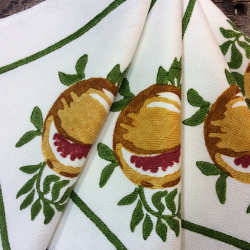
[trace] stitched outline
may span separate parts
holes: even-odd
[[[250,243],[236,238],[234,237],[215,230],[204,227],[185,220],[182,220],[182,228],[186,229],[193,232],[198,233],[205,236],[209,237],[234,246],[240,249],[246,250],[250,250]]]
[[[10,246],[8,238],[8,234],[6,222],[6,218],[5,214],[4,203],[2,194],[1,185],[0,186],[0,232],[2,244],[3,250],[10,250]]]
[[[72,200],[79,208],[97,227],[117,249],[122,250],[127,250],[127,249],[117,237],[114,233],[112,233],[110,229],[107,226],[83,201],[73,190],[70,197]]]
[[[185,33],[191,17],[192,15],[193,10],[196,2],[196,0],[190,0],[186,9],[182,22],[182,40],[183,38]]]
[[[56,43],[32,55],[25,58],[19,60],[15,62],[2,67],[0,67],[0,74],[7,72],[14,69],[18,67],[29,63],[49,54],[73,41],[78,38],[80,37],[96,25],[111,12],[124,2],[127,0],[115,0],[106,8],[100,13],[91,20],[85,25],[72,34],[63,39]]]

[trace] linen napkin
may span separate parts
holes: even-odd
[[[119,0],[88,1],[66,0],[48,0],[31,9],[2,20],[0,24],[0,66],[1,98],[0,124],[2,130],[0,144],[1,162],[0,166],[1,200],[0,208],[1,226],[1,243],[3,249],[42,249],[46,248],[64,208],[71,191],[98,132],[108,112],[137,46],[150,5],[150,0],[129,1]]]
[[[2,84],[1,99],[1,120],[2,136],[0,147],[1,160],[0,171],[0,235],[3,249],[158,249],[250,249],[249,219],[250,209],[249,167],[250,143],[250,65],[250,39],[244,34],[209,0],[117,0],[90,1],[48,0],[38,6],[0,22],[0,79]]]
[[[250,207],[249,166],[249,136],[250,120],[249,103],[246,97],[249,89],[249,38],[240,31],[211,1],[200,0],[195,3],[191,18],[183,40],[184,51],[183,58],[184,64],[182,110],[183,117],[182,136],[182,191],[183,195],[182,218],[182,227],[186,229],[182,233],[182,249],[250,249],[249,218]],[[186,1],[185,5],[190,6],[191,1]]]
[[[83,170],[48,248],[49,250],[61,249],[181,249],[180,240],[180,210],[181,184],[180,180],[181,102],[182,37],[182,1],[178,0],[172,1],[158,0],[150,11],[136,52],[111,110],[87,160]]]

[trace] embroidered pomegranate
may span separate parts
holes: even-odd
[[[122,110],[117,120],[114,132],[113,143],[113,147],[116,158],[124,174],[133,182],[138,185],[142,185],[147,188],[158,189],[175,186],[180,180],[180,144],[181,108],[180,104],[181,94],[180,90],[176,87],[171,85],[160,85],[156,84],[141,92]]]
[[[211,157],[215,164],[232,177],[244,183],[250,183],[250,112],[242,95],[237,85],[230,87],[219,96],[215,103],[212,105],[204,123],[204,135],[206,146]]]
[[[44,124],[42,140],[42,151],[46,162],[49,167],[60,175],[72,178],[78,176],[86,158],[108,112],[115,96],[117,92],[117,87],[108,80],[103,78],[92,78],[77,83],[65,90],[57,99],[50,110],[45,120]]]

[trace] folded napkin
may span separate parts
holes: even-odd
[[[88,249],[250,249],[249,219],[250,205],[250,133],[250,39],[228,20],[210,0],[114,0],[90,1],[48,0],[31,9],[0,21],[0,44],[1,120],[2,137],[0,145],[0,235],[3,249],[47,249],[51,250]]]

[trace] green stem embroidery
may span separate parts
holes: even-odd
[[[29,63],[49,54],[75,40],[83,35],[92,28],[96,25],[112,11],[115,9],[124,2],[127,0],[115,0],[106,8],[85,25],[81,28],[72,34],[56,43],[50,46],[45,49],[38,52],[32,55],[5,66],[1,67],[0,70],[0,74],[1,74],[14,69],[18,67]]]
[[[182,220],[182,227],[193,232],[198,233],[203,235],[220,241],[234,246],[240,249],[249,250],[250,250],[250,243],[236,238],[231,236],[212,229],[207,228],[184,220]]]
[[[184,37],[187,27],[190,21],[191,17],[196,1],[197,0],[190,0],[186,9],[182,22],[182,38]]]
[[[72,200],[87,217],[94,223],[97,227],[117,249],[122,250],[127,250],[127,249],[117,237],[118,236],[114,235],[104,222],[88,207],[74,191],[72,191],[71,196],[70,196]]]
[[[2,244],[3,250],[10,250],[10,246],[8,238],[8,234],[6,221],[4,205],[2,193],[1,186],[0,184],[0,232]]]
[[[162,214],[162,212],[156,212],[152,209],[151,208],[148,204],[146,200],[144,192],[144,188],[141,186],[139,186],[139,196],[142,203],[147,212],[154,216],[158,218],[160,218]]]
[[[29,193],[20,206],[20,210],[24,209],[31,205],[31,220],[34,220],[43,208],[43,213],[45,217],[44,224],[49,224],[53,217],[55,213],[55,209],[60,212],[62,212],[73,188],[73,185],[67,188],[63,195],[59,198],[62,188],[66,187],[70,182],[69,180],[63,180],[58,176],[54,175],[50,175],[46,176],[43,182],[43,191],[41,191],[41,178],[47,163],[43,162],[36,165],[25,166],[20,168],[21,171],[27,174],[33,174],[39,172],[33,176],[18,192],[16,198],[18,198],[23,195]],[[51,192],[52,199],[50,200],[44,196],[50,192]],[[34,202],[34,197],[35,191],[38,195],[38,199]],[[51,191],[50,187],[53,183]]]

